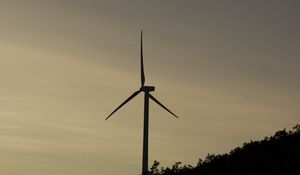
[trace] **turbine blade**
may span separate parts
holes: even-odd
[[[141,60],[141,86],[144,86],[145,80],[144,70],[143,55],[143,35],[142,37],[143,34],[141,30],[141,49],[140,47],[141,51],[140,49],[141,55],[140,54]]]
[[[180,118],[176,115],[166,107],[153,96],[149,93],[149,97],[155,102],[167,111],[177,118]]]
[[[140,90],[139,90],[135,92],[130,96],[122,103],[105,119],[106,120],[111,116],[118,110],[128,102],[141,92]]]

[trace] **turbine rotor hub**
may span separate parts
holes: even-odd
[[[153,86],[142,86],[140,89],[141,91],[146,92],[154,91],[155,89],[155,87]]]

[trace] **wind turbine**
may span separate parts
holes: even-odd
[[[142,171],[142,175],[147,175],[148,173],[148,141],[149,121],[149,98],[175,117],[180,118],[176,115],[165,106],[152,95],[151,96],[150,92],[155,90],[155,86],[145,86],[145,76],[144,72],[143,55],[143,39],[142,30],[141,32],[141,46],[140,50],[141,68],[141,85],[140,89],[136,91],[130,96],[113,111],[105,120],[109,118],[117,111],[123,106],[131,100],[141,92],[144,92],[144,122],[143,141],[143,152]]]

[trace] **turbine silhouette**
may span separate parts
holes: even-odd
[[[150,92],[155,90],[155,86],[145,86],[145,76],[144,72],[143,55],[143,35],[141,30],[141,46],[140,50],[141,56],[140,54],[141,62],[141,85],[140,89],[136,91],[130,96],[113,111],[105,120],[109,118],[117,111],[123,106],[131,100],[141,92],[144,92],[144,122],[143,141],[143,154],[142,171],[142,175],[147,175],[148,173],[148,141],[149,121],[149,98],[152,100],[164,109],[174,116],[174,117],[178,118],[180,118],[176,115],[165,106],[152,95],[151,96]]]

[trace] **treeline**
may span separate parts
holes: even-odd
[[[263,175],[261,174],[268,175],[270,174],[275,175],[292,175],[300,173],[300,126],[299,124],[294,127],[292,131],[286,131],[286,129],[277,132],[272,136],[259,141],[251,141],[247,143],[244,143],[242,147],[237,147],[228,153],[220,155],[208,154],[204,160],[200,159],[199,160],[196,166],[186,165],[182,165],[181,162],[177,162],[171,167],[163,168],[165,167],[159,167],[160,163],[155,160],[150,170],[149,175]]]

